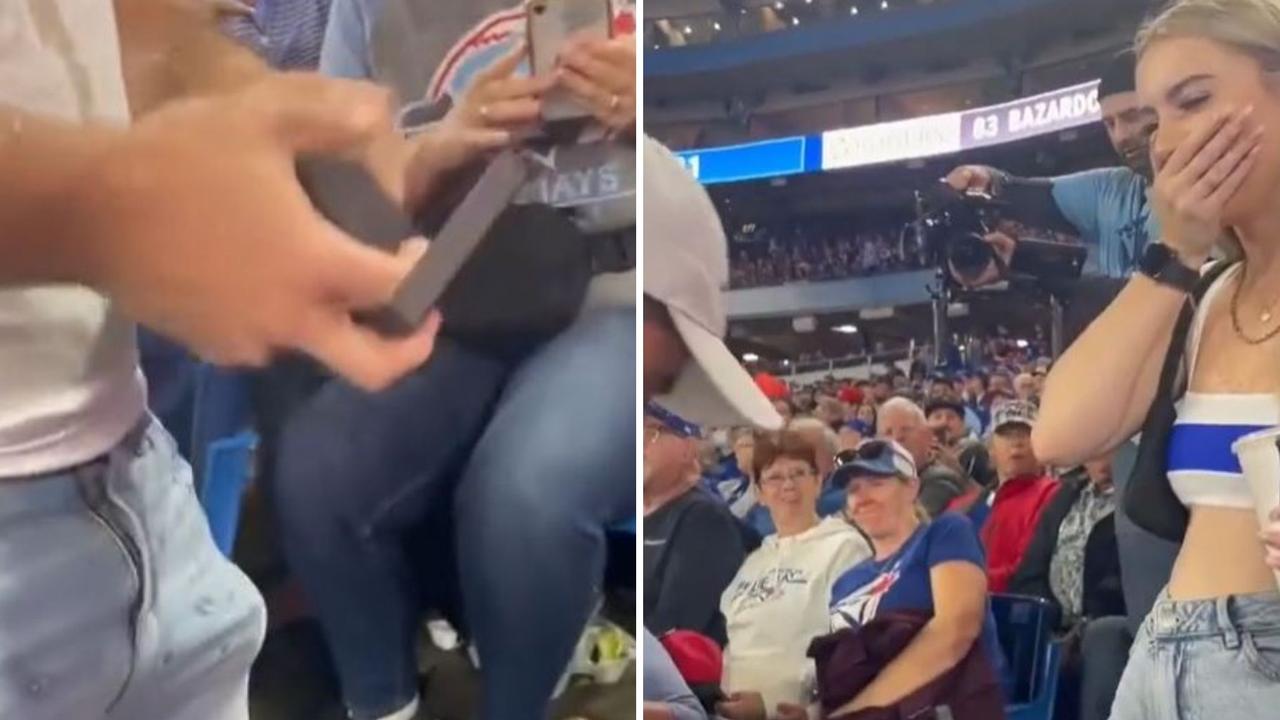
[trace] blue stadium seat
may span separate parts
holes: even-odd
[[[1053,610],[1049,603],[1039,598],[1011,595],[992,595],[991,608],[996,622],[999,641],[1006,660],[1005,676],[1003,682],[1009,703],[1006,709],[1008,720],[1052,720],[1061,662],[1061,647],[1052,640]]]
[[[223,368],[202,362],[195,371],[193,417],[190,423],[190,462],[194,472],[197,488],[202,488],[205,478],[205,470],[209,464],[207,455],[213,443],[232,437],[251,427],[251,411],[248,374],[244,370]]]
[[[213,538],[219,550],[229,558],[233,549],[238,525],[242,496],[251,476],[253,454],[257,445],[257,435],[247,430],[236,435],[209,443],[205,453],[205,467],[199,493],[200,502],[205,511]]]

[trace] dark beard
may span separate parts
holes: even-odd
[[[1140,148],[1134,148],[1139,151],[1131,153],[1118,149],[1117,150],[1126,167],[1127,167],[1150,182],[1154,180],[1154,172],[1150,160],[1150,152],[1148,146],[1144,145]]]

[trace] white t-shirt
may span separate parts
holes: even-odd
[[[871,548],[865,539],[841,518],[831,517],[804,533],[784,539],[772,534],[747,559],[722,596],[721,611],[725,618],[728,642],[725,652],[722,685],[724,692],[759,691],[771,718],[779,702],[809,706],[815,682],[813,663],[805,655],[812,638],[829,633],[829,607],[833,583],[844,572],[871,556]]]
[[[93,459],[117,444],[145,412],[145,388],[137,364],[134,326],[112,311],[111,304],[101,295],[80,286],[62,285],[0,289],[0,479],[63,469]],[[89,120],[124,125],[129,121],[112,0],[0,0],[0,104],[77,123]]]

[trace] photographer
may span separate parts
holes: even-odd
[[[1050,179],[1030,179],[1014,177],[994,168],[979,166],[959,166],[948,175],[947,183],[957,191],[989,195],[1008,203],[1007,214],[1029,224],[1077,233],[1085,243],[1096,247],[1098,273],[1112,279],[1125,279],[1132,273],[1149,239],[1158,236],[1157,220],[1150,208],[1147,197],[1151,175],[1148,140],[1155,123],[1151,112],[1140,105],[1134,89],[1134,56],[1128,51],[1114,59],[1105,72],[1099,87],[1099,100],[1108,137],[1126,167],[1102,168]],[[1016,249],[1017,238],[1004,231],[986,238],[1007,267]],[[977,288],[1000,279],[999,265],[993,261],[981,276],[964,283]]]
[[[1075,338],[1109,303],[1119,288],[1118,283],[1133,272],[1151,239],[1160,237],[1159,220],[1149,201],[1152,174],[1148,142],[1154,123],[1153,113],[1142,105],[1135,91],[1135,60],[1131,52],[1117,57],[1106,71],[1099,88],[1099,98],[1110,143],[1127,167],[1103,168],[1046,180],[1029,180],[1010,177],[996,169],[972,166],[958,168],[947,177],[951,187],[986,192],[1009,201],[1010,209],[1031,222],[1076,230],[1085,242],[1096,247],[1099,270],[1103,278],[1080,280],[1072,292],[1064,321],[1066,338]],[[1131,628],[1134,632],[1169,576],[1177,549],[1172,543],[1165,542],[1136,527],[1122,509],[1116,516],[1116,531],[1125,570],[1123,577]],[[1123,443],[1117,452],[1113,475],[1121,489],[1128,480],[1137,450],[1132,443]],[[1006,233],[987,238],[1005,263],[1011,261],[1017,242]],[[999,273],[990,267],[974,286],[997,280]]]
[[[419,707],[418,666],[413,643],[420,611],[412,580],[434,595],[451,595],[453,583],[403,573],[429,555],[449,555],[450,547],[409,546],[406,539],[449,503],[463,613],[483,668],[479,718],[540,718],[600,597],[608,526],[634,514],[635,364],[634,250],[630,267],[613,266],[595,275],[584,302],[569,325],[526,351],[506,354],[445,330],[435,359],[386,393],[368,394],[335,379],[326,382],[289,415],[281,429],[272,482],[285,554],[317,612],[338,671],[345,705],[353,718],[412,718]],[[393,88],[401,101],[400,124],[409,134],[425,127],[459,128],[517,138],[537,133],[549,93],[566,93],[592,114],[582,142],[557,143],[550,168],[535,173],[491,232],[486,244],[576,248],[592,254],[634,243],[634,175],[635,43],[626,31],[607,41],[571,39],[556,52],[559,72],[549,77],[527,77],[526,10],[506,0],[443,4],[424,0],[335,0],[321,57],[325,74],[370,79]],[[524,282],[530,293],[565,280],[561,277],[534,277],[507,262],[503,270],[511,284],[491,280],[482,300],[532,302],[511,285]],[[623,6],[612,21],[625,31],[631,10]],[[409,193],[422,191],[411,177]]]

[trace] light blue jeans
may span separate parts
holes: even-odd
[[[189,466],[179,455],[171,437],[149,417],[104,458],[64,472],[0,480],[0,718],[7,720],[247,720],[248,673],[265,633],[265,609],[260,595],[246,577],[217,551],[193,488]]]
[[[1257,720],[1280,717],[1280,593],[1222,597],[1210,600],[1180,602],[1169,600],[1166,592],[1158,600],[1137,635],[1111,712],[1111,720]]]

